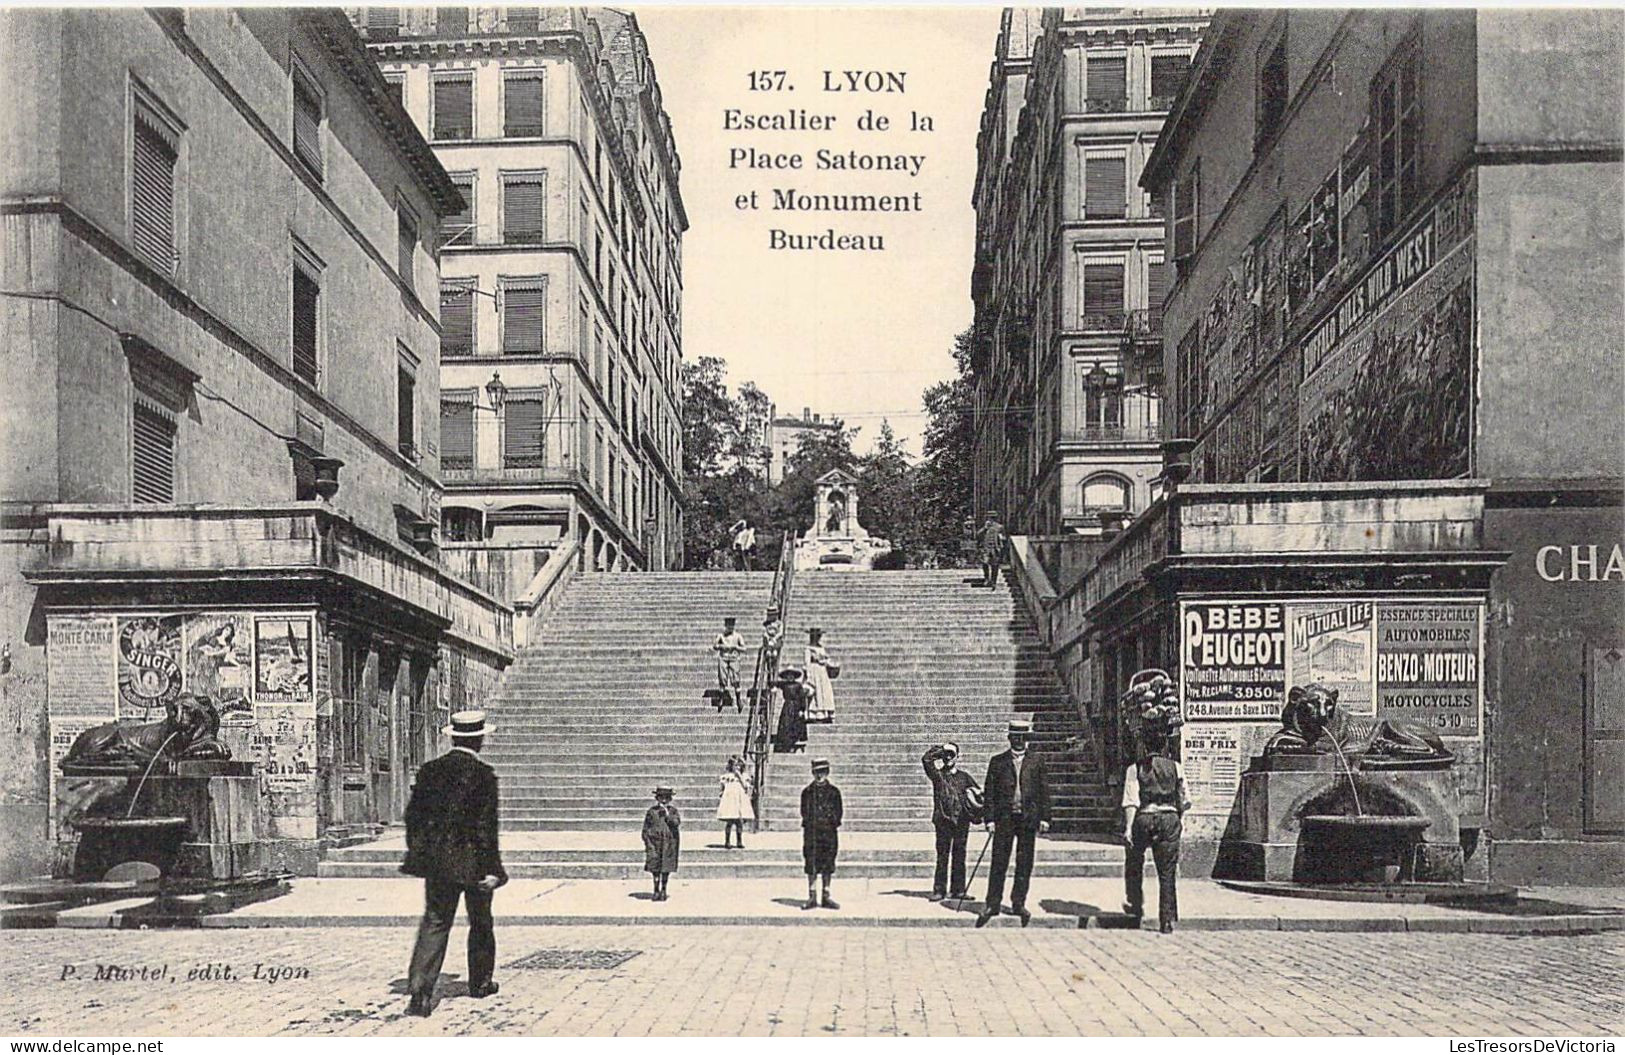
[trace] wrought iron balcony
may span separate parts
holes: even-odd
[[[590,486],[584,475],[572,466],[510,464],[499,466],[482,465],[453,467],[443,464],[441,475],[446,485],[464,484],[538,483],[549,484],[562,483],[585,487]]]
[[[1128,100],[1124,97],[1088,97],[1085,101],[1085,112],[1090,114],[1109,113],[1122,113],[1128,111]]]
[[[1160,442],[1161,436],[1160,424],[1139,424],[1093,425],[1061,430],[1060,438],[1062,442],[1107,444]]]
[[[1112,311],[1087,311],[1081,316],[1080,329],[1086,331],[1105,331],[1118,332],[1124,330],[1127,313],[1121,309]]]

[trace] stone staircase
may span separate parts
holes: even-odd
[[[752,648],[741,674],[748,685],[772,573],[593,573],[575,580],[533,644],[519,656],[488,706],[495,728],[484,755],[500,772],[503,828],[518,837],[545,829],[560,838],[599,832],[593,847],[532,847],[515,860],[550,875],[617,876],[642,868],[635,836],[656,784],[670,784],[698,847],[715,839],[718,778],[727,757],[742,748],[746,717],[730,709],[719,715],[702,697],[715,680],[711,646],[725,616],[732,615]],[[1062,741],[1080,729],[1048,656],[1009,588],[975,588],[967,571],[802,574],[795,582],[782,664],[801,665],[809,625],[824,627],[826,645],[840,664],[835,724],[810,726],[808,753],[771,756],[763,816],[769,831],[789,836],[799,825],[798,799],[813,755],[828,755],[846,802],[846,833],[875,833],[883,842],[865,850],[865,869],[888,874],[920,855],[889,844],[880,833],[929,833],[930,788],[918,761],[927,746],[949,738],[961,744],[967,768],[981,781],[990,756],[1003,748],[1006,720],[1013,714],[1028,714],[1035,722],[1035,749],[1046,755],[1054,784],[1056,832],[1107,831],[1116,822],[1111,797],[1096,773],[1062,750]],[[786,845],[696,857],[719,875],[789,874],[800,869],[797,848]],[[400,850],[386,842],[334,852],[322,866],[322,875],[391,875]],[[1050,863],[1072,874],[1108,866],[1097,846],[1079,845]]]

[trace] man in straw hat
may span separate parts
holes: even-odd
[[[493,891],[508,881],[501,861],[498,838],[498,782],[494,770],[478,756],[490,726],[483,711],[474,710],[455,713],[443,731],[452,738],[452,750],[420,767],[405,815],[407,851],[401,872],[425,879],[425,906],[409,968],[409,1014],[428,1017],[460,896],[464,901],[469,921],[468,954],[469,996],[482,999],[499,991],[493,976],[496,954],[492,915]]]
[[[932,823],[935,830],[936,863],[931,900],[940,901],[946,897],[963,899],[966,889],[966,849],[970,825],[980,816],[982,802],[979,786],[971,775],[958,767],[959,747],[956,743],[947,742],[930,748],[921,759],[924,770],[933,787]]]
[[[1011,913],[1019,916],[1025,928],[1032,916],[1025,906],[1032,870],[1037,835],[1050,829],[1051,803],[1045,762],[1028,750],[1032,727],[1030,719],[1012,718],[1007,729],[1009,749],[991,758],[984,784],[984,801],[988,824],[993,833],[987,893],[975,926],[982,927],[1000,912],[1006,875],[1013,847],[1015,852],[1015,874],[1011,894]]]
[[[831,897],[830,888],[838,850],[838,830],[842,821],[843,805],[840,790],[829,781],[830,763],[825,757],[812,759],[811,767],[813,779],[802,792],[800,806],[803,831],[803,851],[805,870],[808,880],[808,898],[803,908],[812,909],[820,906],[833,910],[840,907]],[[822,880],[822,897],[818,896],[817,885]]]

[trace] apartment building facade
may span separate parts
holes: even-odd
[[[580,544],[582,567],[605,570],[670,568],[681,565],[681,243],[687,221],[678,184],[680,164],[645,39],[634,16],[607,8],[350,8],[389,85],[430,143],[468,205],[437,230],[442,276],[441,474],[448,494],[442,515],[447,540],[492,546]]]
[[[978,138],[976,258],[973,272],[976,507],[1001,511],[1013,532],[1098,534],[1145,507],[1155,495],[1161,433],[1160,305],[1168,285],[1161,212],[1137,181],[1199,41],[1205,20],[1195,10],[1048,8],[1005,11]]]
[[[399,819],[416,765],[436,751],[445,713],[490,689],[510,658],[511,609],[446,573],[438,558],[439,289],[432,238],[441,218],[462,208],[458,190],[391,96],[350,23],[336,9],[80,9],[5,11],[0,50],[11,92],[2,117],[10,144],[0,203],[6,238],[4,289],[3,519],[0,523],[0,634],[8,659],[0,678],[17,721],[7,723],[0,794],[7,874],[37,874],[70,858],[74,831],[61,814],[56,764],[79,731],[106,721],[158,719],[182,691],[212,698],[234,758],[256,764],[263,867],[310,872],[329,831]]]

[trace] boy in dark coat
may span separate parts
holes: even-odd
[[[841,792],[829,780],[830,763],[825,758],[815,758],[812,762],[813,781],[802,791],[800,806],[803,831],[803,851],[805,871],[808,877],[808,897],[803,909],[812,909],[821,905],[829,909],[838,909],[839,905],[830,897],[830,887],[838,850],[838,830],[842,820],[843,806]],[[818,896],[817,885],[822,878],[822,897]]]
[[[970,825],[979,818],[980,788],[972,776],[958,767],[959,745],[949,742],[928,749],[922,759],[923,768],[933,787],[932,820],[936,835],[936,864],[931,901],[941,901],[946,897],[962,899],[966,892],[966,849]]]
[[[671,787],[660,786],[653,791],[657,802],[647,810],[642,829],[642,836],[646,852],[645,869],[654,875],[654,901],[667,901],[669,875],[677,869],[680,846],[680,814],[672,801],[674,793]]]
[[[452,715],[452,724],[443,730],[454,740],[452,750],[420,767],[405,814],[407,852],[400,871],[425,879],[425,911],[419,927],[409,970],[409,1014],[428,1017],[460,896],[466,907],[470,928],[467,946],[469,995],[480,999],[498,992],[498,984],[492,980],[496,954],[492,913],[493,891],[508,880],[501,861],[498,839],[498,781],[493,769],[477,756],[488,728],[483,711],[465,711]]]

